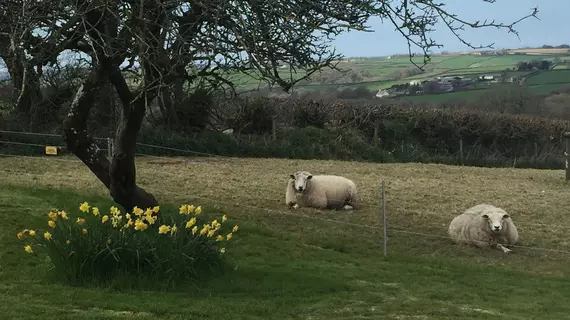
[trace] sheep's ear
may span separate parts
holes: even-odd
[[[507,219],[511,216],[509,214],[505,214],[504,216],[503,214],[503,219]]]
[[[311,175],[307,176],[306,180],[307,179],[308,180],[312,179],[312,177],[314,176]]]
[[[485,214],[481,216],[485,219],[489,219],[489,216],[486,214]]]
[[[290,176],[291,179],[295,180],[295,177],[292,173]]]

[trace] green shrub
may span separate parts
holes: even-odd
[[[44,230],[36,229],[25,229],[17,234],[18,238],[26,241],[25,250],[34,255],[39,248],[47,253],[55,274],[71,284],[81,284],[89,282],[105,283],[123,275],[145,281],[152,279],[167,285],[173,285],[195,280],[213,272],[222,270],[225,247],[233,234],[238,231],[238,225],[226,230],[227,219],[225,215],[218,220],[207,222],[200,206],[182,205],[178,214],[161,212],[159,207],[143,209],[135,207],[132,213],[123,214],[115,207],[111,207],[108,214],[99,211],[97,207],[91,207],[86,201],[79,206],[81,213],[72,214],[62,210],[53,210],[48,213],[49,219]]]
[[[228,122],[234,131],[244,134],[267,134],[271,132],[273,127],[273,118],[275,115],[275,109],[270,99],[259,97],[254,98],[245,98],[239,106],[236,113]]]
[[[308,100],[307,103],[295,105],[294,109],[293,120],[293,125],[299,128],[303,128],[309,126],[317,127],[323,129],[327,120],[327,109],[325,105],[321,102],[316,100]]]
[[[175,104],[176,108],[176,113],[181,130],[190,132],[195,131],[202,131],[206,129],[210,122],[210,120],[214,103],[213,93],[207,88],[200,87],[189,93],[180,101]]]

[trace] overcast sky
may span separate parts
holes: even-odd
[[[538,16],[540,20],[530,18],[520,23],[515,29],[519,32],[520,40],[513,34],[504,29],[499,31],[495,28],[467,29],[463,32],[464,38],[475,45],[488,45],[494,42],[494,48],[517,48],[527,46],[532,47],[547,44],[553,45],[570,44],[570,0],[498,0],[494,3],[487,3],[482,0],[440,0],[445,3],[448,11],[455,13],[461,18],[468,21],[481,21],[494,19],[498,22],[510,23],[530,13],[534,7],[538,7]],[[354,32],[348,33],[338,37],[333,43],[338,51],[347,57],[356,56],[383,56],[400,53],[406,54],[408,49],[406,42],[401,35],[394,30],[394,26],[388,22],[383,23],[378,19],[373,19],[368,23],[375,31],[374,33]],[[446,30],[446,26],[438,25],[431,36],[445,47],[439,50],[456,51],[472,50],[458,41],[450,31]],[[413,52],[421,52],[417,48],[413,48]]]

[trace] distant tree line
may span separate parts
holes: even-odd
[[[540,60],[532,60],[530,61],[521,61],[517,63],[516,68],[519,71],[541,70],[546,70],[550,69],[553,63],[552,61],[544,60],[538,61]]]

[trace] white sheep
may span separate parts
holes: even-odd
[[[480,248],[488,247],[497,248],[505,253],[512,252],[504,245],[514,245],[518,240],[518,231],[509,214],[503,209],[487,204],[480,204],[467,209],[464,213],[455,217],[451,222],[449,226],[448,232],[454,243],[473,244]]]
[[[299,171],[290,175],[290,179],[287,183],[285,199],[286,205],[296,209],[300,206],[317,208],[322,209],[342,209],[346,210],[359,209],[360,203],[355,183],[351,180],[344,177],[333,175],[313,175],[309,172],[305,171]]]

